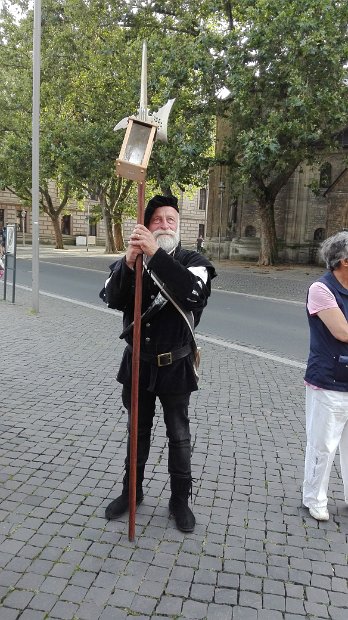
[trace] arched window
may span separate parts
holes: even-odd
[[[245,229],[245,237],[256,237],[256,228],[252,225],[247,225]]]
[[[71,233],[71,215],[65,215],[62,217],[61,224],[61,231],[63,235],[70,235]]]
[[[330,163],[326,162],[321,166],[320,171],[320,177],[319,184],[320,188],[329,188],[332,182],[332,167]]]
[[[313,238],[314,241],[323,241],[325,238],[325,229],[323,228],[317,228],[314,233]]]

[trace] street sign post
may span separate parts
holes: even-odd
[[[6,228],[5,256],[4,286],[3,293],[3,299],[6,300],[7,296],[7,289],[8,277],[9,273],[12,273],[12,303],[15,303],[15,295],[16,273],[16,258],[17,236],[17,228],[15,224],[11,225],[7,225]]]

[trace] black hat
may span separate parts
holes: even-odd
[[[178,199],[174,196],[169,196],[155,195],[148,203],[144,213],[144,225],[147,227],[154,212],[157,208],[167,206],[173,207],[179,214]]]

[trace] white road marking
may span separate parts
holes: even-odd
[[[219,292],[232,295],[236,295],[259,299],[276,302],[287,303],[300,306],[305,306],[305,302],[298,301],[285,299],[281,298],[277,298],[266,296],[246,293],[240,292],[221,290],[223,289],[213,289],[215,294],[216,293],[220,293]]]

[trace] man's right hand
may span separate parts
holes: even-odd
[[[130,240],[128,244],[128,246],[125,257],[126,263],[129,268],[134,269],[136,259],[138,255],[143,253],[141,248],[137,245],[133,244],[131,240]]]

